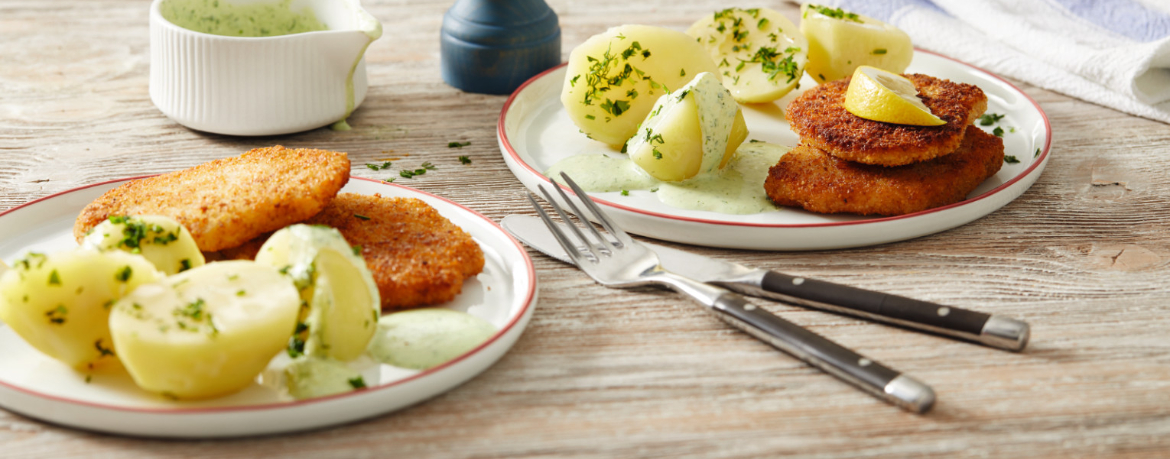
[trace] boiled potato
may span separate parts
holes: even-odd
[[[702,72],[716,72],[716,66],[704,49],[686,34],[665,28],[640,25],[622,25],[591,37],[572,51],[569,58],[561,100],[571,120],[588,136],[619,149],[635,132],[652,108],[657,98],[668,91],[676,90]]]
[[[310,306],[304,318],[304,332],[303,349],[293,349],[292,353],[302,353],[314,357],[329,357],[343,361],[351,360],[363,353],[375,332],[380,310],[380,297],[372,276],[363,260],[336,229],[320,226],[294,225],[274,233],[262,247],[256,258],[256,262],[280,269],[290,275],[301,290],[301,298]]]
[[[166,216],[114,216],[91,229],[82,241],[82,246],[102,251],[113,250],[120,250],[141,255],[153,263],[158,270],[168,275],[172,275],[205,264],[205,259],[188,230],[178,222]]]
[[[840,79],[852,75],[856,68],[863,65],[875,67],[897,74],[903,73],[913,58],[913,49],[909,35],[897,28],[879,20],[839,9],[806,3],[801,9],[801,30],[809,44],[808,63],[805,70],[819,83]]]
[[[653,177],[665,181],[679,181],[715,171],[725,166],[747,135],[746,125],[741,111],[729,92],[714,74],[704,72],[696,76],[694,80],[678,90],[659,99],[650,115],[642,124],[639,130],[629,142],[627,150],[632,161]]]
[[[135,382],[143,389],[173,398],[196,399],[225,395],[247,387],[286,344],[295,327],[301,299],[292,283],[275,269],[249,261],[228,261],[208,264],[152,283],[142,285],[115,304],[109,318],[109,326],[118,355]]]
[[[737,101],[745,103],[771,102],[780,98],[798,86],[808,59],[808,43],[797,27],[782,14],[766,8],[749,9],[729,8],[709,15],[694,23],[686,32],[706,48],[719,67],[722,81]]]
[[[111,305],[141,284],[152,282],[161,277],[152,264],[141,256],[120,252],[102,253],[90,250],[77,250],[45,255],[32,252],[0,277],[0,318],[28,343],[40,351],[75,368],[83,368],[114,356],[115,347],[108,325]]]

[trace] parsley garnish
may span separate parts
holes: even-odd
[[[1041,152],[1040,148],[1036,148],[1034,155],[1034,158],[1039,156]]]
[[[366,167],[374,171],[377,171],[390,168],[392,164],[390,161],[386,161],[382,165],[372,164],[366,163]]]
[[[51,271],[51,272],[48,278],[48,285],[61,285],[60,277],[57,270],[55,269]]]
[[[1004,158],[1004,162],[1010,164],[1015,164],[1020,162],[1020,160],[1013,155],[1005,155]]]
[[[355,389],[362,389],[367,387],[364,381],[363,377],[359,376],[351,379],[348,379],[348,383]]]
[[[1004,135],[1004,130],[1000,127],[996,126],[998,127],[995,127],[992,133],[996,136],[1001,137]]]
[[[132,268],[128,265],[119,270],[115,275],[115,279],[121,282],[126,282],[131,278],[132,274]]]
[[[473,161],[469,158],[470,157],[465,155],[463,156],[459,156],[458,159],[459,160],[461,164],[465,165],[473,163],[471,162]]]
[[[354,217],[364,221],[366,221],[370,220],[370,217],[364,215],[358,214],[353,214]]]
[[[621,195],[624,196],[629,196],[629,192],[630,191],[622,189],[624,190],[621,190]]]
[[[872,54],[877,55],[883,55],[887,54],[887,49],[883,48],[878,48],[873,50]]]
[[[178,272],[182,272],[191,269],[191,263],[190,259],[184,259],[180,261],[180,268]]]
[[[45,315],[49,318],[49,322],[55,324],[60,325],[65,322],[65,316],[68,311],[64,305],[59,305],[53,309],[46,312]]]
[[[1006,115],[990,113],[983,115],[979,118],[979,124],[982,126],[990,126],[1000,121]]]
[[[448,144],[448,148],[462,148],[462,147],[471,145],[470,141],[466,142],[449,142]]]
[[[809,4],[809,9],[825,16],[832,18],[852,21],[855,22],[862,22],[857,14],[846,11],[840,8],[829,8],[824,6]],[[805,15],[807,17],[807,11]]]

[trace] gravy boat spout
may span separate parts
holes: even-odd
[[[150,13],[151,43],[150,95],[153,102],[166,116],[192,129],[221,134],[251,136],[299,132],[333,124],[336,129],[348,129],[345,119],[364,101],[367,87],[364,52],[383,32],[378,20],[361,7],[359,0],[153,0]]]

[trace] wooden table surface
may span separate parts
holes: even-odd
[[[69,430],[0,410],[0,457],[545,457],[891,457],[1170,457],[1170,210],[1170,127],[1017,82],[1048,114],[1053,130],[1050,162],[1037,183],[1019,198],[988,216],[950,231],[899,243],[857,249],[795,253],[686,248],[714,257],[1024,319],[1033,326],[1032,342],[1024,353],[1012,353],[836,315],[761,301],[762,307],[930,383],[939,395],[935,410],[923,416],[903,412],[732,329],[675,294],[658,290],[621,291],[601,287],[576,270],[533,252],[541,298],[527,330],[508,354],[479,377],[425,403],[374,419],[308,432],[248,439],[193,441],[139,439]],[[409,184],[467,205],[493,219],[532,212],[496,144],[496,122],[506,97],[463,93],[441,82],[438,31],[449,0],[367,0],[363,3],[384,23],[385,36],[368,48],[369,97],[351,120],[350,133],[322,129],[278,137],[244,138],[195,133],[166,118],[148,99],[148,1],[0,1],[0,211],[67,189],[110,179],[171,171],[269,144],[348,151],[357,177],[384,178],[361,165],[389,152],[440,167]],[[561,19],[564,55],[585,38],[619,23],[635,22],[683,29],[698,17],[727,5],[718,1],[548,0]],[[796,6],[774,0],[763,3],[796,19]],[[448,149],[448,141],[470,141],[462,150]],[[456,156],[468,154],[474,163],[460,167]]]

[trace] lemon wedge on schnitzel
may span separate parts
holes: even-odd
[[[904,77],[875,67],[861,66],[856,69],[845,94],[844,109],[859,117],[875,121],[897,124],[924,126],[937,126],[947,123],[931,112],[918,96],[918,91],[912,82]]]

